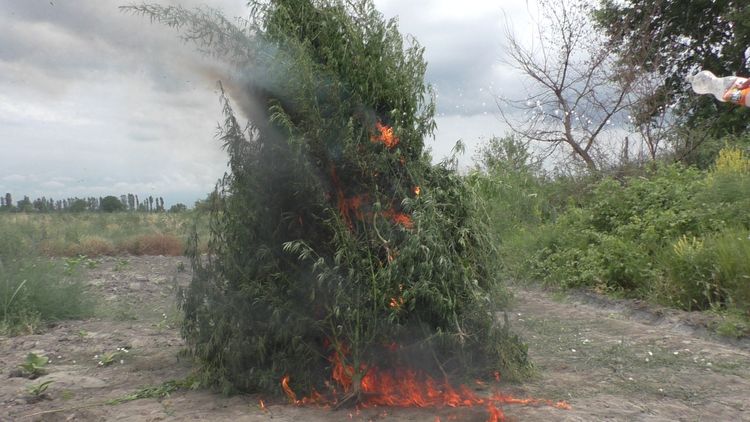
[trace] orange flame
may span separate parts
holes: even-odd
[[[372,143],[382,143],[389,149],[394,148],[399,142],[399,138],[395,136],[393,128],[387,125],[382,124],[381,122],[376,122],[376,131],[377,133],[370,138]]]
[[[413,189],[413,193],[417,196],[419,196],[421,192],[421,190],[419,186],[415,186]]]
[[[263,411],[265,412],[268,411],[268,410],[263,400],[261,398],[259,401],[259,408]]]
[[[368,200],[368,195],[358,195],[351,197],[346,197],[341,186],[340,180],[336,172],[336,168],[332,166],[330,170],[332,182],[336,190],[336,195],[337,207],[341,216],[346,224],[351,229],[353,228],[352,221],[352,217],[361,220],[365,217],[361,209],[362,205]]]
[[[292,403],[296,404],[300,403],[296,396],[296,395],[289,385],[289,379],[290,379],[289,375],[285,375],[282,379],[281,382],[282,388],[284,392]]]
[[[488,417],[487,422],[498,422],[503,421],[505,420],[504,413],[497,407],[496,407],[492,404],[488,404],[487,408],[488,412]]]
[[[395,297],[390,299],[389,303],[389,307],[393,309],[399,309],[403,306],[404,302],[404,300],[402,297],[396,298]]]
[[[331,178],[334,186],[338,211],[348,228],[353,230],[353,218],[359,221],[372,216],[371,212],[363,212],[362,207],[370,201],[369,195],[365,194],[348,197],[345,195],[335,168],[332,166],[330,170]],[[393,221],[394,223],[399,224],[408,229],[413,229],[413,223],[411,218],[408,214],[397,212],[391,208],[380,212],[380,215]],[[415,187],[414,192],[419,195],[419,187]],[[302,221],[300,216],[300,225],[302,225]]]
[[[395,223],[401,225],[407,229],[413,229],[413,223],[411,218],[408,214],[397,212],[391,209],[382,212],[383,216],[390,219]]]
[[[423,373],[408,369],[400,368],[384,371],[373,366],[369,367],[364,364],[360,366],[360,371],[363,375],[359,383],[359,390],[364,398],[360,405],[364,407],[377,406],[404,407],[470,407],[483,406],[487,408],[488,414],[487,422],[498,422],[506,420],[501,405],[506,404],[531,405],[546,405],[561,409],[571,409],[570,405],[563,401],[556,402],[529,398],[515,398],[496,391],[488,397],[481,397],[465,385],[455,388],[446,381],[440,382]],[[342,359],[348,352],[346,346],[340,346],[338,352],[334,352],[330,359],[333,367],[332,378],[345,394],[353,391],[355,370],[353,366],[345,363]],[[326,399],[315,391],[310,397],[299,400],[289,386],[289,377],[285,376],[281,381],[283,389],[292,402],[298,405],[313,404],[328,406],[337,402],[335,387],[331,387],[334,399]],[[436,421],[441,420],[437,416]]]

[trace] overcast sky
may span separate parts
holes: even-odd
[[[54,199],[127,194],[164,196],[166,206],[179,202],[190,204],[206,195],[226,170],[226,157],[214,137],[217,122],[221,119],[216,87],[216,76],[205,70],[211,65],[169,27],[150,23],[146,18],[120,13],[117,6],[129,3],[124,0],[0,0],[0,194],[10,192],[16,201],[24,195]],[[427,79],[438,91],[437,139],[426,141],[436,160],[446,156],[459,138],[469,147],[463,162],[468,165],[475,146],[493,135],[503,135],[506,130],[499,118],[494,97],[519,92],[519,77],[504,65],[503,38],[505,21],[511,21],[517,33],[529,32],[527,2],[520,0],[375,0],[376,4],[386,17],[398,16],[401,31],[415,36],[426,47]],[[245,0],[159,1],[160,4],[178,3],[188,7],[204,4],[223,10],[226,16],[246,16]]]

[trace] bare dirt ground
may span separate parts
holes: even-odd
[[[125,397],[144,387],[158,386],[166,381],[184,379],[190,372],[190,363],[177,357],[183,346],[177,326],[180,317],[175,307],[176,286],[186,284],[190,277],[185,258],[163,257],[102,258],[97,267],[86,271],[86,280],[100,302],[96,318],[61,323],[40,334],[0,339],[0,421],[158,421],[162,420],[231,421],[430,421],[483,421],[487,419],[486,409],[395,409],[331,410],[295,407],[279,399],[250,396],[224,397],[205,390],[177,391],[162,399],[147,398],[109,405],[106,401]],[[506,405],[503,409],[508,420],[525,421],[641,421],[750,420],[750,341],[730,343],[713,337],[705,330],[692,328],[692,315],[676,312],[661,314],[629,304],[585,295],[560,295],[527,288],[516,288],[516,305],[509,316],[515,330],[524,336],[539,374],[521,385],[502,383],[496,387],[515,396],[567,401],[573,409],[563,410],[548,406]],[[33,380],[12,376],[29,352],[52,358],[45,375]],[[50,380],[45,399],[35,401],[28,389]],[[259,399],[266,399],[266,410],[259,407]]]

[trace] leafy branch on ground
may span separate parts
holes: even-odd
[[[180,380],[171,380],[155,386],[150,386],[141,388],[129,394],[113,399],[106,401],[106,405],[117,405],[136,400],[152,398],[155,399],[162,399],[179,390],[194,389],[198,388],[199,385],[195,379],[191,377]]]

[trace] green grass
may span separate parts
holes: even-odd
[[[42,256],[34,248],[33,236],[30,235],[28,226],[19,226],[7,224],[7,219],[0,226],[0,335],[13,335],[37,332],[45,323],[58,320],[81,318],[91,315],[93,308],[93,303],[86,294],[85,287],[79,277],[79,266]]]
[[[48,258],[33,257],[4,259],[0,273],[0,334],[11,335],[36,332],[44,323],[58,320],[82,318],[91,315],[93,307],[91,301],[87,299],[84,284],[73,275],[68,275],[60,263],[51,262]]]

